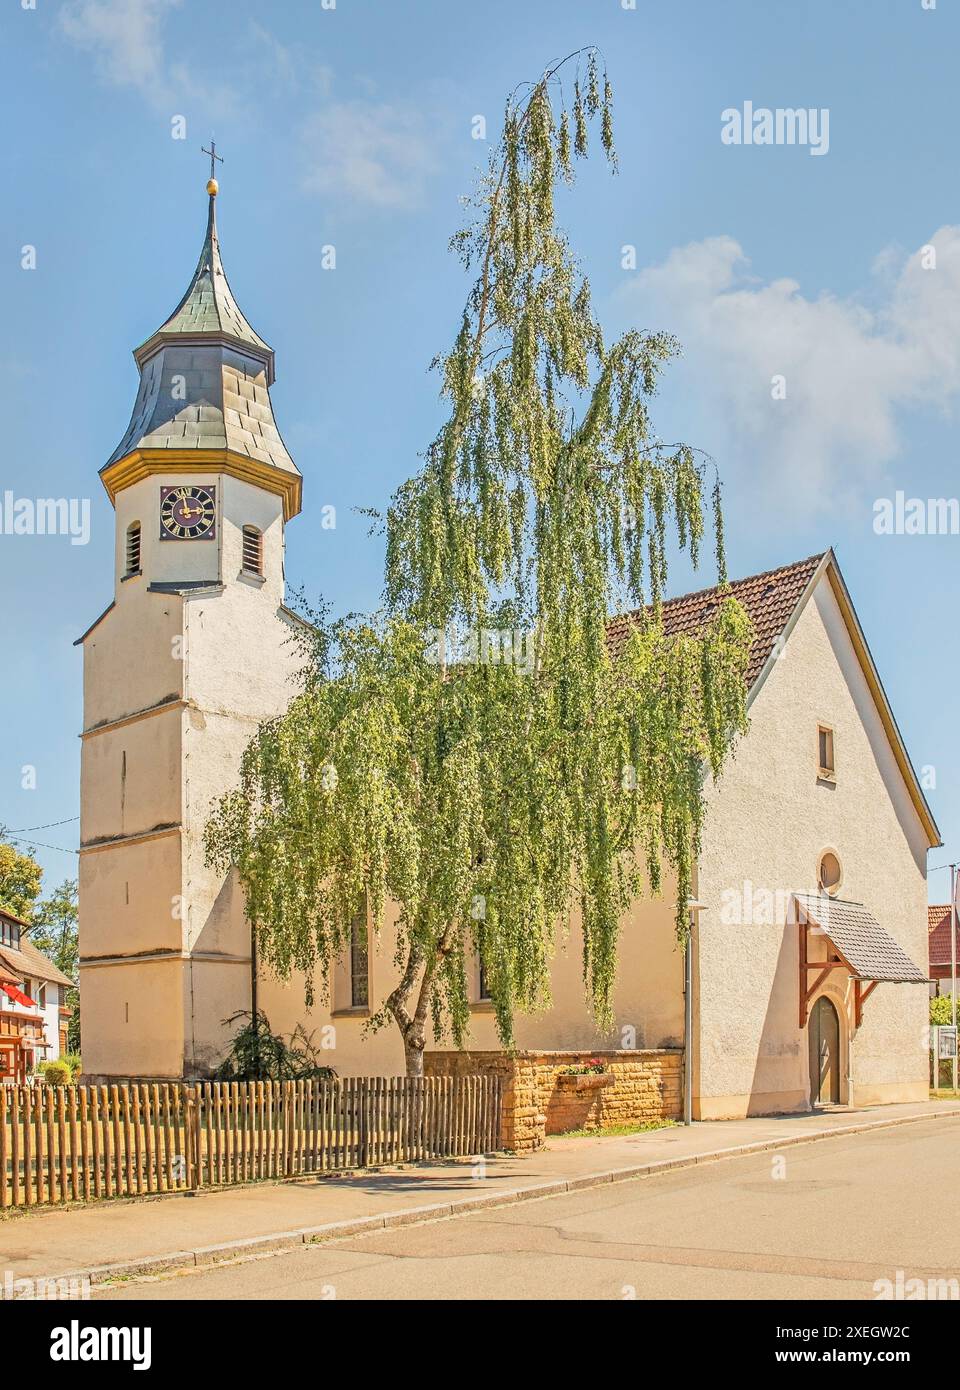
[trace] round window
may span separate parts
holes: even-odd
[[[842,878],[842,868],[838,857],[833,851],[825,851],[821,857],[819,868],[819,880],[822,890],[831,895],[835,895],[839,889]]]

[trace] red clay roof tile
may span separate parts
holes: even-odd
[[[928,905],[928,953],[930,966],[949,966],[951,962],[950,939],[950,904],[932,906]],[[958,959],[960,959],[960,922],[958,922]]]
[[[735,596],[745,609],[754,627],[754,635],[746,676],[748,689],[752,688],[769,656],[777,639],[782,633],[823,558],[822,553],[791,564],[732,582],[727,592]],[[708,621],[721,597],[721,592],[716,586],[663,601],[663,627],[668,634],[695,633]],[[622,647],[632,623],[637,622],[641,609],[612,618],[608,625],[608,637],[614,654]]]

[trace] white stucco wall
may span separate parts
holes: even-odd
[[[841,897],[863,902],[922,970],[926,965],[926,835],[896,763],[827,576],[823,576],[751,708],[751,727],[717,786],[711,786],[697,894],[709,907],[701,915],[695,964],[696,1046],[694,1059],[696,1110],[704,1119],[809,1107],[810,1089],[807,1034],[799,1028],[798,928],[786,924],[783,906],[792,891],[816,891],[820,855],[829,847],[839,855],[843,870]],[[840,1094],[858,1103],[923,1099],[927,1094],[926,986],[881,984],[866,1003],[863,1025],[851,1042],[853,1023],[852,989],[831,980],[828,990],[840,1006],[845,1080]],[[725,896],[747,884],[780,896],[777,920],[770,924],[723,924]],[[821,721],[835,729],[836,784],[818,781],[817,728]]]
[[[202,475],[195,481],[216,489],[218,515],[215,541],[159,541],[160,487],[192,480],[181,474],[158,474],[126,489],[117,498],[115,605],[84,641],[84,738],[82,756],[80,898],[81,981],[84,1003],[84,1066],[89,1075],[179,1075],[219,1060],[226,1039],[220,1021],[250,1002],[249,932],[232,876],[218,876],[204,865],[203,832],[212,800],[235,781],[241,754],[260,721],[284,709],[294,690],[288,679],[300,661],[287,641],[293,628],[283,614],[283,524],[280,498],[227,475]],[[242,526],[254,525],[263,533],[263,579],[241,574]],[[132,520],[141,522],[141,575],[124,579],[126,529]],[[223,582],[223,589],[178,594],[150,591],[150,584],[198,581]]]
[[[614,1026],[606,1033],[598,1029],[585,996],[582,975],[582,943],[578,913],[573,913],[569,934],[557,931],[551,968],[551,1008],[535,1015],[518,1014],[515,1020],[516,1043],[522,1049],[657,1048],[681,1045],[683,1028],[682,957],[675,940],[671,889],[668,880],[662,899],[645,898],[637,902],[622,923],[617,982],[613,1002]],[[366,1015],[349,1013],[349,977],[345,969],[334,970],[331,1000],[318,998],[312,1011],[305,1010],[302,978],[294,977],[288,985],[262,975],[260,982],[260,1003],[275,1030],[287,1035],[301,1022],[318,1044],[326,1037],[332,1044],[324,1058],[343,1075],[403,1074],[404,1064],[399,1032],[393,1022],[374,1034],[368,1029]],[[399,977],[394,961],[395,909],[389,904],[380,941],[374,941],[370,959],[370,999],[376,1009]],[[483,1051],[500,1047],[491,1006],[478,1002],[478,979],[475,964],[470,971],[471,1023],[467,1047]],[[447,1049],[449,1041],[428,1038],[428,1050]]]

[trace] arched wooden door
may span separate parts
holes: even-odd
[[[809,1041],[811,1100],[814,1105],[827,1103],[838,1104],[840,1099],[840,1035],[839,1018],[835,1007],[828,997],[821,995],[816,1001],[811,1011],[808,1027]]]

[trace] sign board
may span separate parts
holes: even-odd
[[[941,1026],[937,1029],[938,1037],[938,1060],[944,1060],[955,1059],[958,1055],[958,1029],[954,1026]]]

